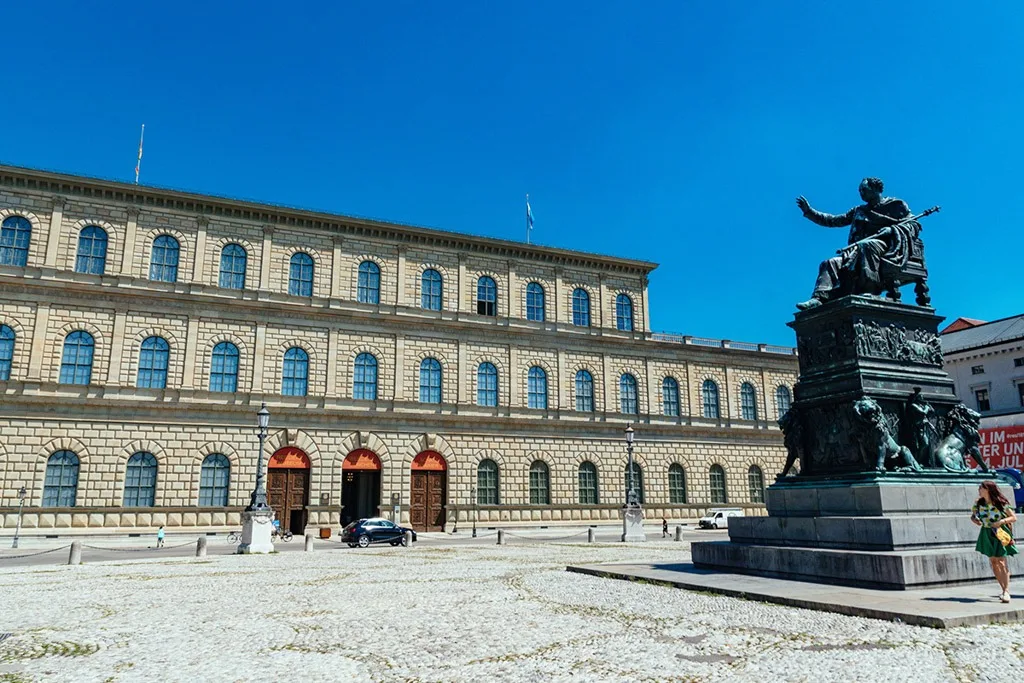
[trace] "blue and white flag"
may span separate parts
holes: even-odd
[[[526,198],[526,210],[527,232],[527,244],[530,240],[530,231],[532,230],[534,223],[534,219],[529,201],[529,196],[527,193]]]

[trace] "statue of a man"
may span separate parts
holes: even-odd
[[[819,225],[832,228],[851,226],[847,247],[836,256],[821,263],[812,298],[796,305],[802,311],[818,306],[831,299],[848,294],[880,294],[886,287],[887,270],[898,270],[905,265],[910,252],[910,239],[916,236],[920,226],[914,221],[903,222],[912,215],[908,205],[899,199],[882,196],[883,183],[880,179],[868,177],[860,183],[859,192],[865,203],[839,215],[828,214],[814,210],[803,195],[795,200],[806,218]]]

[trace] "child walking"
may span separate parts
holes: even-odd
[[[164,546],[164,539],[165,535],[164,526],[159,526],[157,533],[157,543],[156,547],[160,548]]]

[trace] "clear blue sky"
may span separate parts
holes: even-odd
[[[4,3],[0,17],[5,26],[0,161],[124,180],[132,178],[140,122],[147,123],[142,183],[367,216],[517,240],[524,239],[524,193],[531,193],[538,243],[652,260],[661,264],[651,279],[653,328],[697,335],[790,344],[793,303],[808,298],[818,263],[845,243],[845,230],[825,230],[803,220],[792,199],[802,193],[820,210],[839,212],[855,205],[860,177],[876,174],[916,211],[941,203],[943,212],[926,220],[924,232],[934,303],[941,315],[993,319],[1024,311],[1021,228],[1024,223],[1020,165],[1024,152],[1024,6],[1017,2],[672,2],[336,2],[303,12],[301,3]]]

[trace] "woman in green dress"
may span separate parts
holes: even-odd
[[[1004,527],[1012,539],[1013,533],[1011,525],[1016,521],[1016,517],[1008,500],[1002,494],[994,481],[985,481],[979,488],[979,498],[973,506],[971,519],[974,524],[981,527],[975,549],[989,558],[996,579],[1002,591],[1000,598],[1001,602],[1010,603],[1009,584],[1010,575],[1006,557],[1018,554],[1013,542],[1004,546],[997,536],[997,529]]]

